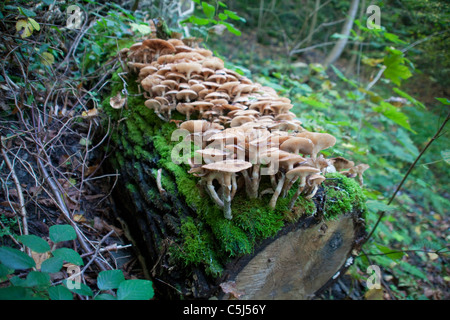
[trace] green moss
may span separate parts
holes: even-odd
[[[359,184],[353,179],[345,176],[339,173],[329,173],[325,182],[326,198],[324,212],[326,218],[333,218],[341,214],[350,212],[354,210],[359,210],[365,213],[366,207],[365,202],[366,198]]]

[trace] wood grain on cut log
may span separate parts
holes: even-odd
[[[248,199],[244,188],[239,188],[232,202],[233,220],[225,219],[221,210],[197,184],[200,179],[188,173],[189,165],[172,163],[171,152],[178,141],[171,141],[171,134],[176,128],[175,123],[164,123],[150,110],[145,107],[136,87],[130,84],[127,110],[117,110],[109,107],[109,99],[105,100],[104,109],[111,119],[117,123],[117,129],[111,136],[114,148],[111,152],[111,170],[119,170],[120,181],[114,191],[118,216],[128,231],[145,272],[154,284],[157,297],[164,299],[208,299],[214,297],[225,299],[236,297],[240,299],[309,299],[314,297],[348,267],[351,257],[356,254],[365,234],[363,215],[365,210],[364,197],[357,181],[339,174],[329,174],[311,200],[300,196],[295,203],[293,210],[289,210],[290,197],[296,192],[294,187],[285,198],[280,197],[275,208],[269,206],[271,194],[266,194],[254,199]],[[269,188],[272,184],[269,176],[262,176],[260,185]],[[115,96],[123,81],[117,80],[118,86],[110,92]]]

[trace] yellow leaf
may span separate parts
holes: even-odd
[[[361,62],[365,64],[373,67],[384,61],[384,59],[365,58],[363,58]]]
[[[78,223],[85,223],[86,221],[85,217],[83,216],[85,215],[79,214],[74,214],[73,216],[73,220]]]
[[[33,28],[32,24],[28,21],[24,19],[21,19],[17,21],[16,25],[16,29],[19,34],[21,37],[22,38],[26,38],[32,35],[33,29]]]
[[[433,261],[439,258],[439,255],[435,253],[427,253],[427,254],[430,259],[431,260]]]
[[[364,295],[365,299],[368,300],[383,300],[383,296],[384,294],[382,289],[380,288],[381,289],[371,288],[373,289],[369,289]]]
[[[51,53],[47,52],[43,52],[41,55],[41,59],[40,59],[42,64],[48,66],[52,65],[54,62],[54,57]]]

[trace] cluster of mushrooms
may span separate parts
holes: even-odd
[[[232,219],[231,203],[238,189],[244,189],[248,197],[254,198],[271,193],[270,207],[275,208],[279,197],[286,197],[293,184],[298,180],[298,187],[290,202],[290,210],[294,206],[296,199],[302,194],[308,198],[312,198],[325,178],[325,173],[338,171],[350,177],[357,177],[362,186],[363,181],[362,174],[369,166],[365,164],[356,165],[343,157],[325,158],[320,152],[336,144],[336,138],[328,133],[311,132],[302,128],[302,124],[290,110],[293,106],[288,98],[278,96],[274,89],[253,82],[246,77],[224,67],[224,62],[208,50],[179,39],[147,39],[120,51],[122,61],[126,61],[128,71],[136,73],[145,98],[145,106],[153,110],[158,117],[165,121],[174,121],[180,129],[188,130],[185,140],[190,140],[197,146],[196,155],[190,162],[190,173],[200,178],[200,183],[217,205],[223,208],[225,218]],[[171,120],[171,115],[176,111],[186,116],[184,121]],[[260,191],[260,181],[265,176],[270,187]]]

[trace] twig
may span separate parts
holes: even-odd
[[[6,153],[5,148],[3,144],[3,137],[0,137],[0,150],[3,157],[10,171],[10,173],[16,187],[17,192],[19,200],[20,207],[20,211],[19,214],[22,218],[23,229],[23,233],[24,235],[28,235],[28,230],[27,215],[24,198],[21,185],[15,172],[15,169]]]
[[[411,165],[400,183],[386,205],[390,205],[403,185],[412,170],[425,152],[435,139],[439,136],[441,132],[444,128],[447,123],[450,119],[450,113],[449,111],[446,118],[438,130],[435,134],[430,140],[425,147],[420,153],[413,163]],[[386,211],[382,210],[384,211],[379,211],[379,216],[377,221],[375,225],[367,237],[365,241],[365,243],[370,239],[379,224],[381,220],[384,216],[386,212]]]

